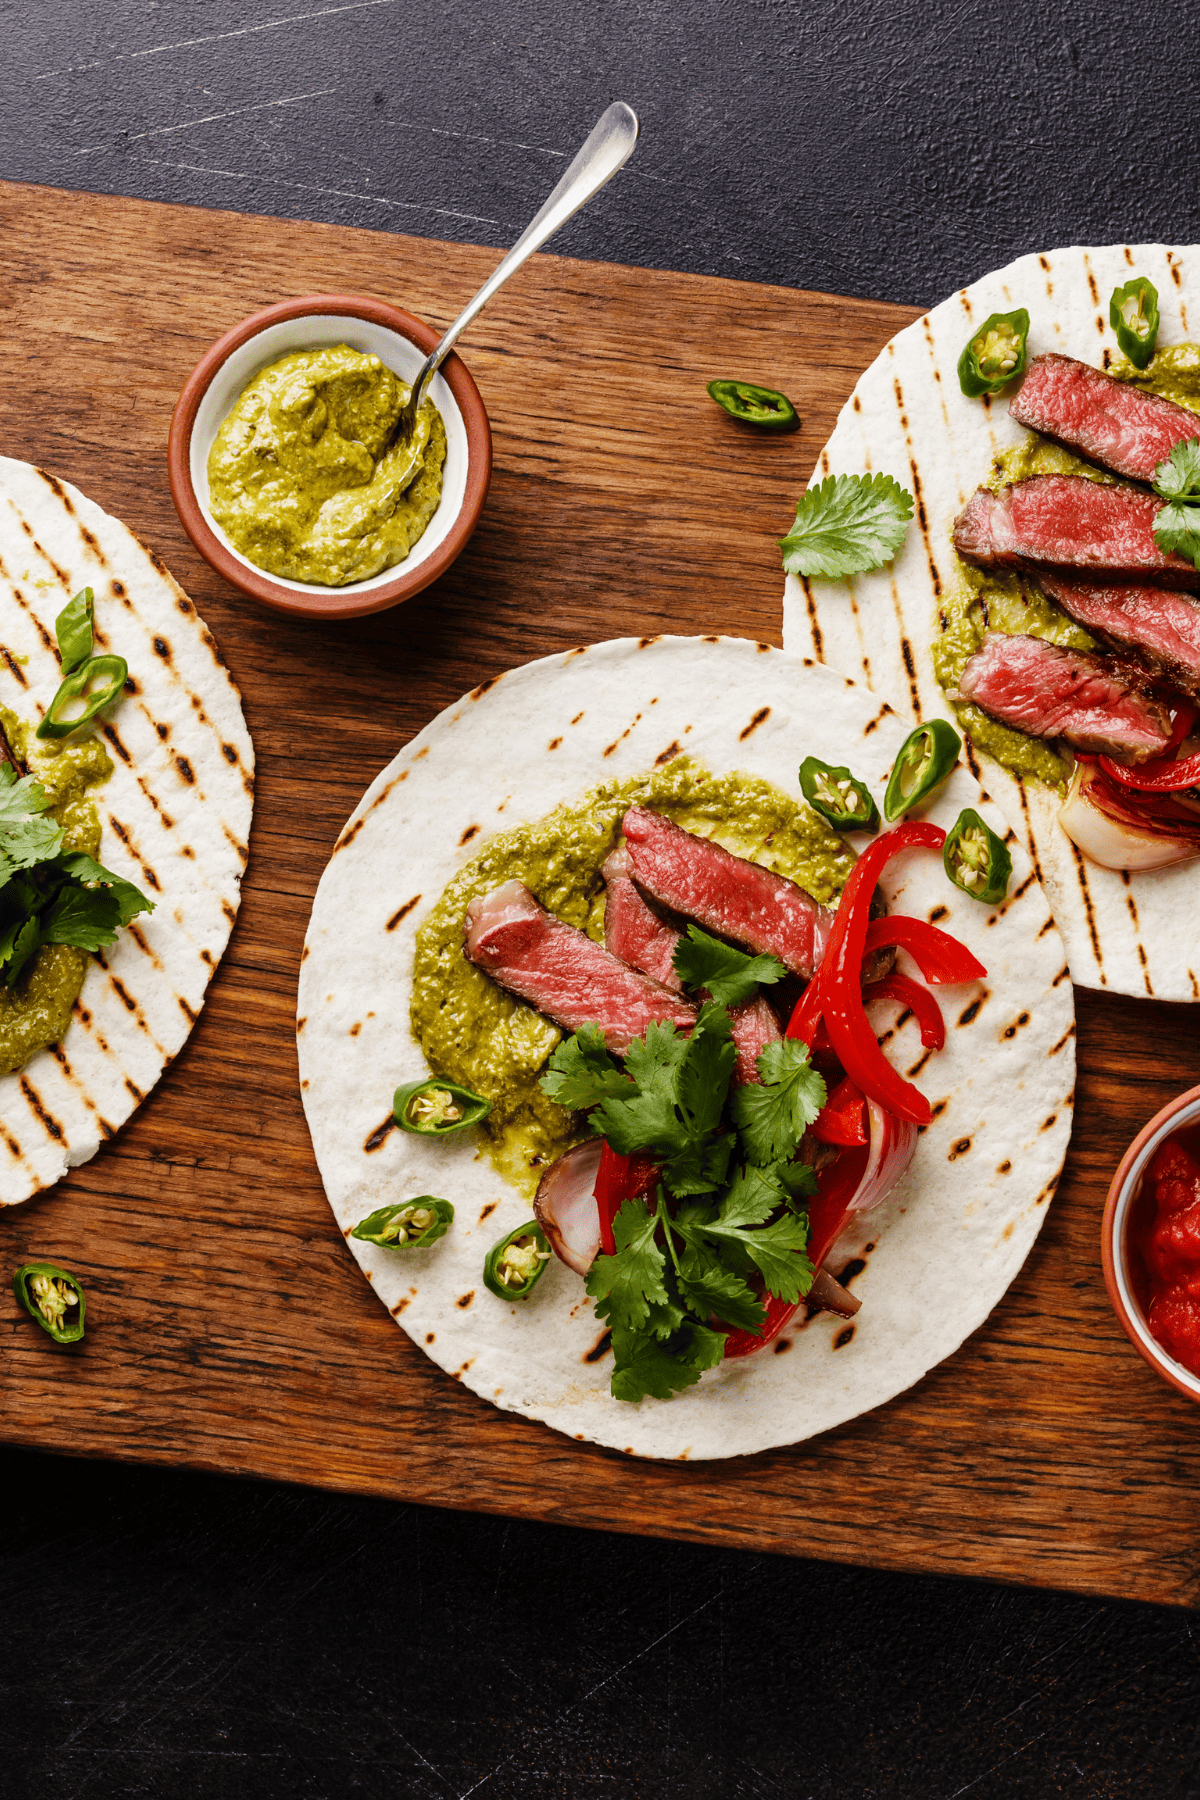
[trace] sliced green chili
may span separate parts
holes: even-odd
[[[1012,870],[1011,858],[1005,845],[974,809],[963,810],[946,840],[943,851],[944,868],[949,879],[965,893],[985,904],[996,904],[1006,897]]]
[[[734,419],[769,431],[788,432],[799,429],[801,420],[790,400],[780,392],[746,382],[730,379],[716,379],[708,384],[707,391],[712,399]]]
[[[884,795],[884,816],[892,824],[912,808],[926,800],[947,777],[957,762],[962,746],[961,737],[947,721],[936,719],[917,727],[906,740],[896,758]]]
[[[94,594],[90,586],[76,594],[56,619],[56,633],[63,675],[69,674],[90,658],[94,649]]]
[[[484,1264],[483,1282],[490,1292],[505,1300],[522,1300],[528,1296],[541,1278],[551,1254],[546,1238],[535,1220],[531,1220],[510,1232],[489,1250]]]
[[[397,1124],[404,1130],[422,1135],[447,1136],[481,1122],[491,1111],[491,1102],[470,1090],[451,1082],[430,1078],[399,1087],[394,1094],[393,1115]]]
[[[79,730],[119,697],[128,675],[126,659],[116,655],[107,654],[90,658],[63,680],[35,733],[39,739],[62,739]],[[61,712],[71,700],[86,700],[84,710],[76,716],[64,717]],[[93,689],[92,684],[100,679],[103,685]]]
[[[1030,321],[1027,309],[1021,308],[1007,314],[993,314],[973,336],[962,351],[957,368],[961,390],[968,398],[997,393],[1025,369],[1027,357],[1027,343]]]
[[[867,787],[844,766],[833,767],[814,756],[808,756],[800,766],[799,781],[803,794],[809,805],[837,831],[856,830],[875,832],[879,825],[878,809]]]
[[[18,1267],[13,1278],[14,1295],[30,1315],[57,1344],[77,1343],[84,1336],[86,1303],[82,1286],[76,1277],[60,1267],[46,1262],[37,1262]]]
[[[445,1235],[454,1217],[454,1208],[451,1202],[423,1194],[411,1200],[384,1206],[366,1217],[353,1228],[351,1237],[387,1248],[425,1248]]]
[[[1157,290],[1146,277],[1136,277],[1112,292],[1109,310],[1110,323],[1116,334],[1119,347],[1130,362],[1140,370],[1145,369],[1153,356],[1160,322]]]

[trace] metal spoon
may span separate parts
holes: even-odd
[[[638,117],[626,103],[616,101],[606,109],[546,202],[508,253],[428,356],[412,385],[410,397],[399,418],[394,441],[410,441],[425,388],[451,350],[458,337],[498,289],[519,267],[575,214],[625,163],[635,147],[639,129]]]

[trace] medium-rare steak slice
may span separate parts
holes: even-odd
[[[1085,363],[1054,352],[1033,358],[1021,386],[1008,405],[1010,416],[1026,428],[1053,440],[1117,474],[1146,482],[1152,481],[1158,464],[1169,456],[1174,445],[1185,439],[1200,439],[1200,416],[1169,400],[1112,377]]]
[[[675,992],[682,992],[682,984],[673,966],[674,950],[680,939],[680,933],[663,921],[647,904],[633,881],[632,862],[627,849],[618,849],[611,853],[601,869],[606,885],[605,944],[610,952]]]
[[[1028,568],[1036,573],[1043,568],[1063,575],[1134,583],[1148,581],[1175,589],[1200,589],[1200,570],[1178,554],[1161,552],[1153,537],[1153,522],[1163,502],[1153,495],[1122,485],[1099,484],[1082,476],[1035,476],[1005,487],[998,493],[979,487],[955,522],[953,540],[959,556],[984,569]]]
[[[1182,692],[1200,699],[1200,602],[1178,593],[1146,585],[1101,586],[1077,581],[1067,581],[1043,571],[1037,577],[1045,593],[1068,614],[1105,643],[1120,651],[1133,651],[1154,675],[1164,677]]]
[[[688,833],[653,811],[634,805],[625,814],[622,826],[636,883],[659,904],[717,934],[756,953],[773,953],[794,973],[808,980],[821,961],[834,916],[795,883],[733,854],[713,842]]]
[[[1037,638],[988,632],[980,650],[969,659],[958,682],[959,695],[1003,723],[1037,738],[1064,738],[1081,751],[1106,753],[1126,763],[1139,763],[1163,752],[1171,732],[1167,709],[1141,691],[1134,677],[1091,654],[1068,650]]]
[[[673,954],[681,935],[659,918],[647,904],[632,879],[632,863],[628,850],[618,849],[609,856],[602,870],[606,884],[605,940],[607,949],[674,990],[682,990],[673,962]],[[778,1040],[781,1035],[773,1010],[761,994],[744,1004],[730,1009],[732,1035],[738,1054],[733,1079],[741,1084],[759,1080],[756,1058],[767,1044]]]
[[[468,904],[464,921],[465,956],[497,983],[571,1032],[588,1022],[600,1025],[609,1049],[622,1055],[653,1021],[668,1021],[687,1031],[696,1022],[696,1008],[678,994],[617,958],[582,932],[547,913],[524,884],[514,879]]]

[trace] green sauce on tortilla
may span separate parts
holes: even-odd
[[[36,1053],[61,1039],[70,1023],[72,1008],[82,988],[89,961],[87,952],[63,945],[44,945],[12,989],[0,983],[0,1076],[22,1068]],[[98,859],[101,837],[101,824],[92,791],[111,776],[114,767],[102,744],[95,738],[56,747],[38,740],[30,726],[0,706],[0,723],[14,754],[41,783],[52,802],[48,811],[64,829],[64,849],[83,852]]]
[[[1043,593],[1033,577],[1018,573],[986,572],[965,563],[952,553],[953,574],[937,607],[938,633],[931,648],[935,674],[944,691],[954,693],[966,661],[980,648],[986,630],[1039,637],[1071,649],[1091,650],[1096,641]],[[955,712],[976,747],[1017,777],[1037,780],[1065,794],[1073,763],[1055,752],[1050,744],[998,723],[977,707],[954,700]],[[1021,442],[994,457],[986,483],[993,489],[1037,475],[1056,474],[1078,475],[1102,483],[1114,483],[1117,478],[1032,432]],[[1138,371],[1119,354],[1107,372],[1200,412],[1200,345],[1182,344],[1158,351],[1145,371]]]
[[[396,427],[410,391],[379,358],[342,346],[290,353],[262,370],[246,387],[218,431],[207,463],[211,511],[236,549],[258,567],[289,579],[333,587],[364,580],[404,560],[425,530],[440,502],[447,441],[443,418],[430,400],[422,404],[411,443],[396,440]]]
[[[492,1101],[486,1149],[499,1172],[518,1189],[531,1196],[546,1166],[585,1135],[578,1118],[544,1097],[537,1085],[546,1060],[563,1034],[544,1017],[502,990],[463,957],[463,918],[468,902],[513,878],[521,878],[550,913],[604,941],[604,886],[600,868],[616,844],[623,812],[634,802],[650,806],[682,826],[799,883],[824,905],[835,901],[854,863],[854,854],[816,814],[763,779],[739,771],[719,777],[684,755],[663,767],[624,781],[604,783],[541,819],[492,837],[449,885],[417,933],[411,1024],[433,1073],[468,1087]]]

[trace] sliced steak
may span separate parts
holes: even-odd
[[[602,869],[606,887],[605,944],[612,954],[648,974],[672,991],[682,992],[682,985],[673,965],[674,950],[680,939],[680,933],[663,921],[647,904],[633,880],[631,859],[627,850],[617,849],[609,856]]]
[[[672,959],[681,935],[653,912],[632,880],[632,862],[627,849],[612,852],[603,867],[606,889],[605,947],[676,992],[682,990]],[[761,994],[741,1006],[730,1009],[733,1039],[739,1055],[733,1079],[742,1084],[759,1080],[756,1058],[767,1044],[779,1040],[781,1033],[770,1003]]]
[[[1010,416],[1022,425],[1117,474],[1146,482],[1152,481],[1158,464],[1169,456],[1176,442],[1200,438],[1200,416],[1169,400],[1112,377],[1086,363],[1052,352],[1033,358],[1021,386],[1008,405]]]
[[[1080,476],[1037,476],[1006,486],[998,494],[981,486],[955,521],[953,537],[958,555],[984,569],[1028,568],[1037,574],[1042,568],[1061,575],[1133,583],[1149,581],[1175,589],[1200,589],[1200,570],[1177,553],[1164,554],[1153,540],[1153,522],[1163,502],[1155,496],[1127,486],[1101,484]]]
[[[1115,650],[1134,652],[1154,675],[1161,676],[1192,698],[1200,698],[1200,603],[1187,596],[1152,586],[1102,586],[1062,579],[1043,571],[1037,579],[1047,595],[1080,624]]]
[[[1106,753],[1127,763],[1140,763],[1163,752],[1170,735],[1170,719],[1166,708],[1142,692],[1135,677],[1093,655],[1065,649],[1036,638],[988,632],[980,650],[968,660],[958,684],[960,695],[999,721],[1036,738],[1064,738],[1081,751]]]
[[[773,953],[794,973],[808,980],[821,961],[834,916],[795,883],[733,854],[709,840],[696,837],[649,809],[633,806],[626,812],[622,825],[635,881],[658,904],[755,953]]]
[[[582,932],[547,913],[521,881],[513,880],[468,904],[464,921],[465,955],[501,986],[571,1032],[587,1022],[599,1024],[609,1050],[622,1055],[652,1021],[668,1021],[687,1031],[695,1022],[696,1008],[681,996],[617,958]]]

